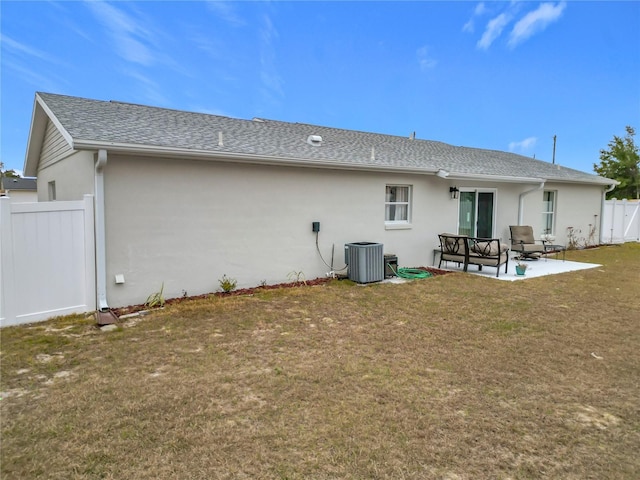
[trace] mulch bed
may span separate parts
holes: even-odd
[[[257,287],[238,289],[228,292],[215,292],[203,294],[195,296],[186,296],[168,299],[165,300],[165,305],[171,305],[180,303],[187,300],[204,299],[213,296],[234,296],[251,295],[257,292],[261,291],[285,288],[302,287],[306,286],[309,287],[324,285],[333,279],[324,277],[302,282],[293,282],[259,286]],[[112,311],[118,317],[150,309],[144,304],[129,306],[112,309]],[[431,267],[416,267],[416,269],[427,271],[433,276],[445,275],[453,272]]]

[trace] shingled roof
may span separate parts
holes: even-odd
[[[9,177],[1,177],[2,183],[0,186],[0,189],[18,191],[16,190],[25,191],[37,191],[37,182],[35,178]]]
[[[35,109],[24,172],[35,172],[40,149],[31,147],[31,137],[44,134],[43,121],[37,122],[36,116],[45,114],[56,125],[72,148],[79,150],[103,148],[113,151],[145,153],[159,155],[194,155],[216,159],[231,159],[261,163],[280,163],[339,168],[378,170],[392,170],[428,174],[440,173],[455,178],[495,179],[520,182],[549,180],[554,181],[611,185],[611,180],[590,174],[507,152],[449,145],[441,142],[304,124],[262,119],[247,120],[112,101],[101,101],[47,93],[37,93]]]

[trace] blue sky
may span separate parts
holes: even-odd
[[[35,92],[40,91],[105,100],[115,100],[250,119],[259,117],[404,136],[416,131],[416,137],[459,145],[509,151],[552,161],[553,136],[557,134],[556,163],[589,172],[614,135],[624,136],[626,124],[640,129],[640,1],[482,2],[408,2],[322,1],[224,2],[217,1],[161,2],[1,1],[1,160],[7,168],[22,170]]]

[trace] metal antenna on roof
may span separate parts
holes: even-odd
[[[557,137],[555,134],[553,137],[553,149],[552,164],[555,164],[555,159],[556,145],[556,141]]]
[[[413,131],[410,136],[409,138],[412,140],[415,140],[416,134],[416,133],[417,132]]]

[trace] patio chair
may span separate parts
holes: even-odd
[[[511,238],[511,250],[519,253],[520,258],[525,259],[538,259],[545,251],[545,240],[534,240],[533,230],[531,226],[510,226]]]

